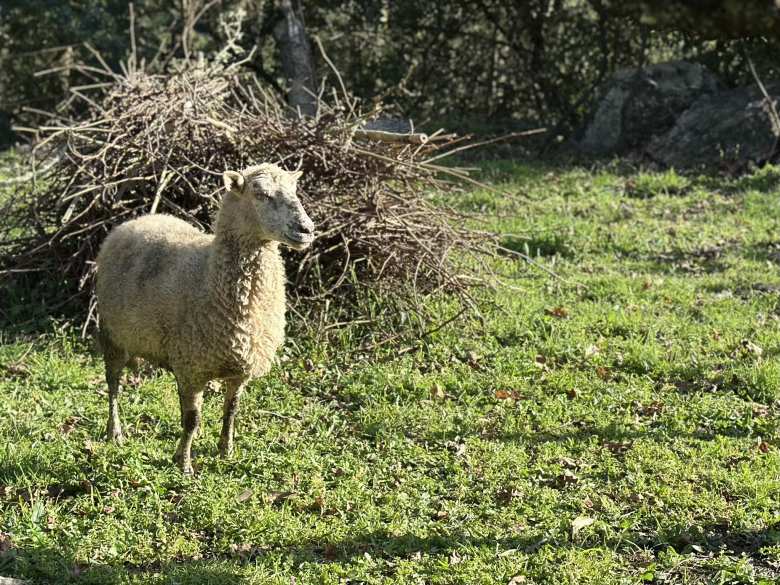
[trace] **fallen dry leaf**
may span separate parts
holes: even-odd
[[[601,445],[615,454],[623,454],[631,448],[631,442],[606,441]]]
[[[253,493],[254,492],[250,489],[244,489],[236,498],[237,502],[242,503],[247,501],[252,497]]]
[[[757,357],[761,357],[763,354],[763,350],[760,346],[753,342],[747,339],[743,339],[738,347],[734,350],[733,355],[739,354],[746,355],[751,355]]]
[[[521,496],[521,492],[513,487],[505,487],[496,492],[496,498],[499,503],[507,504],[512,501],[512,500]]]
[[[610,379],[611,377],[611,373],[609,369],[605,367],[601,366],[600,366],[596,368],[596,373],[598,377],[605,381]]]
[[[591,345],[587,347],[586,348],[584,353],[585,357],[592,357],[599,354],[600,352],[599,348],[595,345]]]
[[[752,404],[752,413],[754,417],[765,417],[769,415],[770,411],[769,407],[765,405],[759,404]]]
[[[467,447],[464,443],[457,441],[449,441],[445,443],[445,446],[457,456],[461,457],[465,455],[467,451]]]
[[[433,520],[445,520],[449,517],[449,513],[445,510],[438,510],[432,517]]]
[[[664,404],[658,401],[654,401],[647,404],[643,404],[639,403],[636,407],[636,413],[643,416],[653,416],[662,412],[664,407]]]
[[[59,428],[59,432],[63,435],[67,436],[69,434],[73,431],[80,418],[75,416],[69,416],[63,423]]]
[[[431,389],[431,398],[436,399],[442,400],[446,398],[446,393],[443,386],[439,382],[434,383]]]
[[[595,522],[594,518],[583,516],[579,516],[572,521],[571,526],[571,533],[574,537],[579,531]]]
[[[10,363],[2,365],[2,369],[9,378],[23,378],[29,376],[30,372],[29,367],[22,363]]]
[[[234,543],[229,546],[231,553],[236,556],[243,557],[249,556],[253,548],[251,544],[247,543],[243,543],[237,544]]]
[[[294,494],[294,492],[288,491],[284,491],[280,492],[271,492],[265,495],[265,500],[270,504],[274,504],[283,502]]]
[[[578,390],[576,388],[572,388],[566,391],[566,393],[569,400],[574,400],[579,394]]]
[[[576,469],[578,465],[576,461],[571,458],[567,457],[563,457],[560,459],[560,463],[563,467],[571,469]]]
[[[578,483],[579,479],[578,476],[568,469],[564,469],[563,473],[556,477],[556,484],[560,487],[564,487]]]
[[[321,495],[319,495],[314,497],[314,507],[322,513],[326,508],[325,498]]]
[[[480,357],[477,353],[473,351],[469,351],[463,360],[471,367],[478,370],[483,369],[479,362]]]
[[[561,306],[557,306],[557,307],[545,309],[545,315],[551,316],[562,319],[569,317],[569,311],[565,308]]]
[[[520,397],[519,393],[513,390],[505,390],[501,389],[495,391],[495,397],[500,400],[508,400],[506,399],[518,400]]]
[[[765,441],[761,441],[758,445],[757,447],[760,452],[764,453],[768,453],[770,450],[770,445]]]

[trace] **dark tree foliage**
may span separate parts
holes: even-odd
[[[590,0],[594,5],[598,4],[606,11],[615,16],[629,16],[660,28],[684,30],[703,38],[717,39],[736,38],[761,35],[779,37],[780,33],[780,5],[774,0]]]
[[[749,54],[764,81],[778,80],[778,10],[774,0],[670,0],[519,0],[308,0],[302,3],[308,33],[319,38],[350,90],[369,100],[384,93],[384,100],[418,121],[447,119],[451,126],[463,120],[501,120],[503,124],[543,124],[564,131],[578,125],[596,95],[599,84],[617,69],[673,59],[699,60],[717,73],[727,86],[753,83],[745,58]],[[4,125],[31,123],[29,108],[48,109],[65,97],[72,86],[91,82],[66,70],[69,61],[91,57],[83,43],[90,43],[113,68],[126,55],[130,45],[128,3],[124,0],[4,0],[0,6],[0,142]],[[210,52],[222,45],[220,20],[239,13],[243,19],[242,47],[259,46],[250,65],[256,75],[280,92],[285,84],[273,30],[282,17],[278,0],[135,0],[134,23],[139,57],[164,64]],[[334,76],[317,54],[319,77]],[[39,70],[53,71],[47,76],[35,76]]]
[[[655,27],[640,10],[616,10],[620,3],[603,0],[525,0],[517,3],[500,0],[457,0],[446,2],[419,0],[383,0],[343,2],[331,1],[313,2],[308,15],[309,27],[321,35],[328,50],[355,91],[366,98],[403,84],[394,96],[404,111],[436,117],[490,117],[505,120],[512,118],[569,128],[581,120],[600,83],[616,69],[672,59],[691,59],[708,65],[730,86],[752,82],[744,60],[746,49],[766,78],[778,77],[776,54],[780,44],[757,35],[738,39],[730,32],[719,37],[697,35],[691,26],[680,31],[671,26]],[[662,12],[662,2],[637,2]]]

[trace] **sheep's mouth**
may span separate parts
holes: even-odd
[[[299,250],[304,249],[310,245],[314,239],[314,233],[306,232],[292,232],[286,234],[287,244],[292,247]]]

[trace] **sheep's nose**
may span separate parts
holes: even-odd
[[[314,232],[315,227],[313,221],[307,217],[303,219],[295,224],[293,229],[297,232],[306,234],[310,234]]]

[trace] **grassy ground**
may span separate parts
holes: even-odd
[[[4,338],[0,356],[0,573],[47,583],[499,583],[775,583],[780,577],[780,336],[780,170],[771,168],[737,181],[690,180],[675,175],[557,169],[498,162],[487,167],[487,178],[516,197],[474,191],[454,202],[464,209],[482,211],[506,237],[504,244],[529,253],[561,279],[529,265],[506,259],[515,289],[501,291],[482,325],[472,321],[435,333],[425,347],[399,356],[391,350],[367,361],[343,345],[316,345],[300,339],[287,347],[281,367],[253,386],[242,405],[236,456],[228,462],[215,457],[220,405],[217,395],[207,397],[195,479],[183,479],[170,462],[179,427],[173,379],[166,373],[147,377],[122,396],[123,419],[130,439],[122,448],[102,442],[106,400],[100,360],[66,328],[29,339]]]

